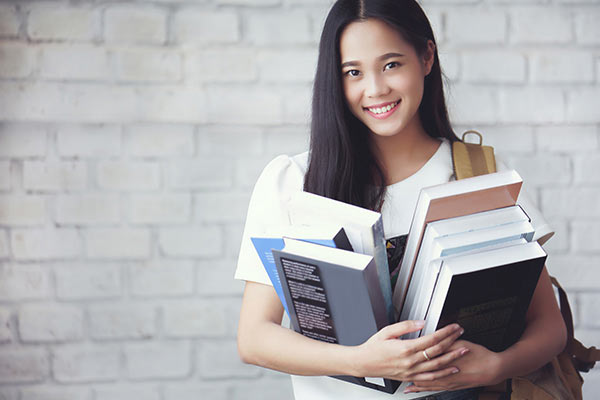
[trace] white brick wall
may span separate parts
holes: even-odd
[[[91,0],[5,1],[0,4],[0,398],[10,400],[183,400],[203,398],[214,400],[284,400],[293,398],[288,377],[240,363],[234,342],[244,283],[232,280],[250,192],[266,162],[281,153],[294,154],[306,150],[311,91],[321,27],[332,0],[177,0],[100,2]],[[575,313],[577,334],[586,344],[599,346],[600,258],[600,96],[600,3],[596,0],[422,0],[436,32],[443,69],[450,80],[448,104],[457,131],[478,128],[503,161],[519,170],[526,180],[528,189],[557,233],[547,247],[549,269],[569,291]],[[599,368],[585,376],[584,399],[600,392]]]

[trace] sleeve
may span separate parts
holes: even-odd
[[[523,209],[531,219],[531,223],[535,230],[533,240],[538,242],[541,245],[545,244],[554,234],[555,232],[546,220],[541,212],[534,203],[528,194],[524,184],[520,192],[517,202]],[[510,168],[503,162],[496,157],[498,171],[508,170]]]
[[[283,155],[275,158],[264,168],[255,185],[250,201],[243,233],[236,271],[234,277],[235,279],[258,282],[263,284],[272,285],[259,257],[251,241],[252,237],[260,236],[266,232],[269,227],[289,225],[289,219],[286,206],[293,192],[302,190],[303,182],[303,174],[291,160],[288,156]]]

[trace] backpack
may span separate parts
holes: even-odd
[[[600,350],[593,347],[587,348],[574,337],[573,319],[566,293],[554,277],[551,277],[552,284],[558,290],[560,310],[567,328],[567,342],[563,351],[543,367],[525,376],[515,377],[497,385],[485,387],[479,395],[479,400],[557,400],[569,399],[582,400],[582,391],[583,379],[580,372],[587,372],[594,366],[596,361],[600,361]],[[470,177],[496,172],[496,164],[493,148],[482,144],[482,137],[479,132],[471,130],[463,133],[461,141],[457,141],[452,144],[452,152],[454,171],[457,180]],[[464,141],[466,135],[471,133],[479,136],[479,143],[468,143]]]

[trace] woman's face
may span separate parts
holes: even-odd
[[[382,21],[375,19],[369,19],[365,21],[351,23],[343,31],[340,40],[340,48],[343,88],[346,101],[352,113],[374,133],[381,136],[392,136],[402,132],[405,128],[418,120],[418,110],[423,94],[425,76],[430,72],[433,61],[434,45],[430,40],[428,50],[423,56],[419,56],[414,49],[398,32]]]

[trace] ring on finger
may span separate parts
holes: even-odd
[[[425,351],[427,350],[423,350],[422,353],[426,360],[427,361],[429,361],[431,359],[427,352]]]

